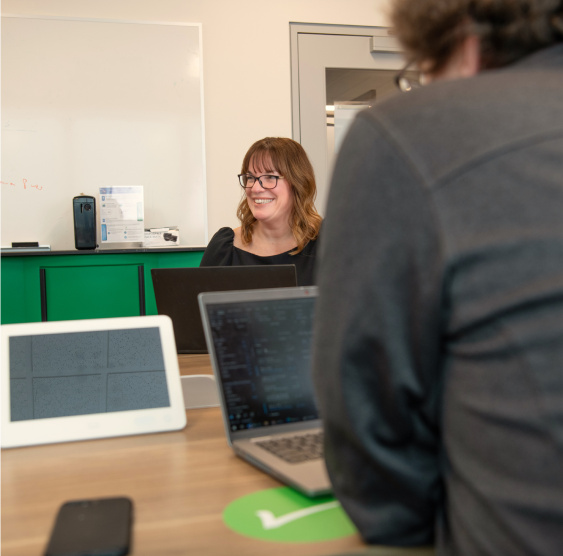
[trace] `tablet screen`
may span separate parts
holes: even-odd
[[[170,406],[159,328],[149,328],[72,332],[11,337],[9,341],[10,393],[10,421],[17,421],[165,407]]]

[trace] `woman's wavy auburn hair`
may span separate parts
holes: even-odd
[[[436,73],[443,69],[458,46],[470,35],[479,36],[481,48],[481,69],[490,69],[505,66],[537,50],[563,41],[563,0],[394,0],[391,5],[390,18],[396,35],[406,51],[408,60],[423,67],[425,72]]]
[[[290,186],[293,194],[293,207],[289,223],[297,245],[296,249],[291,252],[292,255],[301,252],[308,242],[317,238],[321,227],[322,219],[315,207],[314,202],[316,195],[316,184],[313,168],[302,146],[292,139],[267,137],[254,143],[247,152],[242,163],[241,174],[247,173],[251,164],[256,169],[263,173],[277,172],[286,179]],[[243,243],[250,243],[252,239],[253,227],[256,221],[250,209],[245,195],[241,200],[237,209],[237,216],[241,223],[241,234]]]

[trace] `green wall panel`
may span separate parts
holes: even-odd
[[[2,324],[22,322],[32,322],[41,320],[39,278],[39,273],[36,274],[26,273],[27,266],[24,260],[18,258],[7,263],[2,259],[1,276],[1,303],[0,307],[2,318]]]
[[[45,269],[46,279],[46,291],[47,321],[94,318],[128,316],[137,316],[141,315],[140,308],[138,273],[139,265],[105,265],[101,266],[54,267]]]
[[[101,317],[130,316],[133,305],[128,293],[135,292],[136,314],[139,314],[137,267],[142,266],[144,274],[146,315],[157,314],[150,268],[198,267],[203,255],[203,249],[184,251],[152,251],[105,253],[72,253],[41,255],[1,256],[1,324],[41,321],[41,302],[40,269],[44,269],[47,280],[47,298],[52,298],[51,307],[47,306],[47,319],[52,320],[58,317],[75,319]],[[120,283],[113,288],[101,287],[105,280],[116,280]],[[85,296],[89,298],[89,303],[78,301]],[[123,280],[127,283],[124,287],[125,291],[120,290]],[[129,267],[119,271],[119,267]],[[103,291],[103,299],[98,296]],[[90,307],[97,304],[100,308]],[[64,301],[65,294],[69,299]]]

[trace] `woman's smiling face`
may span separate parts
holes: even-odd
[[[273,189],[264,189],[257,179],[252,187],[245,190],[249,207],[257,221],[275,225],[285,224],[289,226],[289,218],[293,209],[293,192],[291,186],[284,177],[280,177],[277,181],[277,186]],[[254,160],[251,160],[247,174],[257,177],[265,175],[271,175],[280,176],[279,172],[273,168],[271,164],[264,164],[265,167],[256,167]]]

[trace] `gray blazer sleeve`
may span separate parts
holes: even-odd
[[[440,357],[442,271],[442,249],[430,194],[407,156],[372,116],[367,113],[356,119],[340,152],[333,177],[321,244],[318,277],[320,295],[318,303],[313,354],[314,378],[320,410],[325,426],[327,463],[335,493],[367,542],[392,545],[421,545],[433,542],[436,514],[441,498],[439,438],[439,403],[441,378]]]

